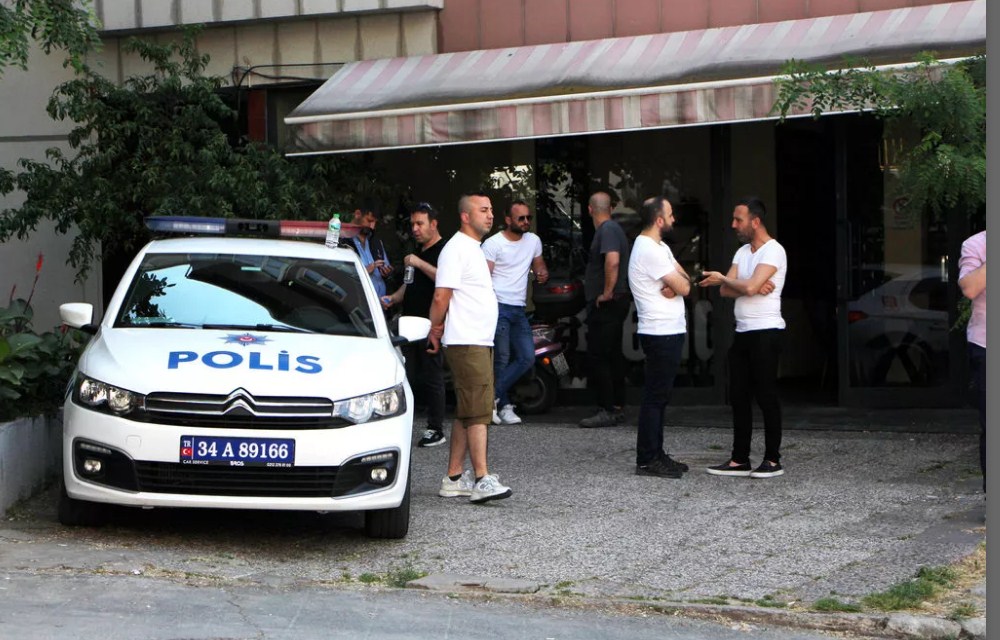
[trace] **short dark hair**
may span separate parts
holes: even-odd
[[[429,221],[438,219],[438,214],[432,205],[426,202],[420,202],[411,208],[410,213],[426,213]]]
[[[381,209],[378,201],[368,198],[363,200],[358,208],[363,215],[370,213],[373,214],[376,220],[381,220]]]
[[[763,222],[766,215],[766,208],[763,201],[759,198],[755,196],[747,196],[737,202],[736,206],[746,206],[751,217],[759,218]]]
[[[528,205],[526,201],[522,199],[517,199],[512,201],[507,211],[507,216],[512,218],[513,207],[518,205],[528,207]]]
[[[661,214],[665,203],[667,199],[661,196],[657,196],[646,199],[640,207],[640,220],[643,229],[648,229],[654,225],[656,220]]]

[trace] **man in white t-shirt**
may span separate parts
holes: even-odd
[[[734,207],[732,226],[742,246],[737,250],[728,274],[707,270],[698,286],[720,286],[720,295],[735,298],[736,333],[728,356],[734,435],[732,454],[728,462],[706,469],[709,474],[758,478],[770,478],[784,474],[780,461],[782,426],[781,406],[776,387],[778,364],[785,326],[781,311],[781,295],[787,271],[787,260],[784,248],[769,235],[764,224],[766,210],[762,201],[751,197],[741,201]],[[765,449],[763,461],[756,469],[751,468],[750,453],[752,430],[752,402],[755,397],[762,411],[765,431]]]
[[[662,196],[646,199],[639,211],[642,228],[632,247],[628,268],[628,281],[638,314],[638,335],[644,355],[644,388],[639,412],[636,451],[636,475],[678,478],[689,469],[687,465],[674,460],[663,450],[663,419],[665,409],[670,399],[686,336],[686,315],[683,297],[690,293],[690,279],[662,239],[673,228],[674,218],[671,204]]]
[[[516,200],[505,217],[505,229],[485,240],[482,246],[492,277],[494,290],[498,301],[499,313],[494,342],[494,367],[495,407],[492,418],[493,424],[518,424],[522,422],[508,396],[508,391],[534,364],[534,345],[531,327],[526,316],[526,304],[529,268],[533,270],[538,282],[544,284],[549,277],[542,253],[542,245],[538,236],[530,231],[532,216],[524,200]]]
[[[492,226],[493,214],[490,199],[482,194],[464,195],[459,202],[460,229],[444,246],[438,259],[434,293],[430,311],[429,353],[436,353],[444,345],[445,357],[451,370],[456,398],[456,417],[453,423],[448,470],[438,494],[443,497],[469,496],[472,502],[478,503],[510,497],[512,490],[500,483],[497,476],[489,473],[487,462],[487,426],[493,410],[493,373],[492,352],[498,309],[489,269],[480,242]],[[472,464],[472,471],[463,470],[467,452]]]

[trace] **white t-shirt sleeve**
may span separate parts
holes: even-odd
[[[656,258],[651,262],[650,269],[650,275],[656,280],[662,280],[662,278],[672,272],[676,271],[675,261],[671,251],[667,246],[661,244],[653,254]]]
[[[435,286],[443,288],[456,289],[460,288],[464,269],[462,268],[463,258],[461,251],[456,250],[456,246],[450,246],[446,245],[442,250],[439,256],[435,281]]]
[[[536,258],[542,255],[542,244],[540,239],[537,235],[533,237],[534,243],[534,247],[533,258]]]
[[[758,264],[766,264],[775,267],[780,270],[787,266],[787,259],[785,250],[778,242],[768,242],[762,249],[762,254]]]
[[[482,245],[483,252],[487,260],[496,263],[499,256],[500,250],[500,244],[497,238],[501,235],[498,233],[486,240]]]

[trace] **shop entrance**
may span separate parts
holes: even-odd
[[[881,122],[869,116],[851,115],[785,122],[775,129],[777,236],[786,248],[790,267],[783,298],[783,308],[789,327],[786,357],[782,362],[782,381],[790,401],[872,407],[955,406],[964,402],[965,363],[961,331],[952,331],[957,313],[957,251],[970,223],[956,212],[945,214],[907,210],[905,195],[898,192],[892,157],[886,154]]]

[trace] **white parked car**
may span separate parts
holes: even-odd
[[[139,507],[186,507],[365,512],[365,530],[371,537],[402,538],[408,531],[413,402],[398,345],[427,338],[429,322],[423,318],[401,317],[398,336],[390,334],[371,281],[352,250],[299,241],[215,236],[154,240],[140,251],[124,275],[100,324],[93,324],[91,304],[63,304],[59,310],[65,324],[94,332],[68,388],[64,411],[64,483],[58,519],[66,525],[97,524],[106,516],[106,503]],[[150,227],[196,231],[212,219],[159,218]],[[251,224],[272,233],[278,222]]]
[[[872,288],[848,303],[848,314],[852,384],[865,386],[905,385],[910,386],[929,386],[943,383],[948,377],[949,326],[948,317],[948,282],[937,266],[886,265],[884,269],[869,269],[862,272],[869,277],[868,282]]]

